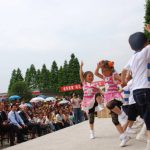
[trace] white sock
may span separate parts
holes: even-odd
[[[94,130],[90,130],[90,133],[94,133]]]

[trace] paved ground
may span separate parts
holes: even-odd
[[[96,134],[96,138],[92,140],[89,139],[89,132],[88,123],[87,121],[71,127],[52,133],[48,135],[43,136],[15,146],[4,149],[6,150],[144,150],[146,143],[140,142],[133,139],[129,142],[127,147],[121,148],[119,146],[120,142],[118,138],[118,134],[115,128],[112,124],[110,119],[96,119],[95,126]]]

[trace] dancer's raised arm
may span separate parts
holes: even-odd
[[[81,61],[80,68],[80,73],[79,71],[80,77],[80,79],[82,83],[84,82],[83,71],[83,61]]]
[[[100,78],[103,79],[103,75],[99,73],[99,69],[102,68],[102,61],[100,61],[97,65],[95,72],[95,75]]]

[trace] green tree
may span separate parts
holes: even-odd
[[[22,75],[21,71],[18,67],[16,74],[16,81],[23,81],[24,79]]]
[[[13,84],[10,91],[9,90],[9,95],[18,95],[22,97],[20,98],[25,98],[23,99],[28,100],[31,98],[31,93],[26,83],[27,82],[21,81],[17,81],[17,82]]]
[[[9,92],[12,86],[16,81],[16,72],[15,68],[12,72],[12,73],[9,85],[8,89],[8,93]]]
[[[49,71],[46,67],[45,63],[42,67],[40,75],[40,89],[41,91],[45,91],[50,89],[50,84]]]
[[[12,72],[12,73],[9,85],[8,90],[8,94],[10,92],[11,88],[13,85],[15,83],[19,81],[23,81],[24,80],[22,76],[21,70],[18,68],[16,71],[15,68]]]
[[[58,87],[60,87],[64,85],[63,74],[64,76],[64,70],[62,66],[60,66],[60,69],[58,71]]]
[[[69,85],[69,80],[68,82],[69,74],[69,65],[67,61],[65,60],[63,68],[63,76],[62,74],[63,85]]]
[[[76,84],[80,83],[79,70],[80,67],[78,59],[76,58],[74,54],[71,54],[71,58],[69,62],[68,75],[68,80],[69,84]]]
[[[53,61],[51,68],[51,69],[50,73],[51,71],[50,76],[50,88],[52,92],[58,93],[59,89],[58,80],[58,67],[56,61]]]
[[[41,72],[39,68],[37,71],[36,77],[37,79],[37,88],[39,91],[42,87],[41,82]]]
[[[30,69],[27,69],[25,77],[25,80],[28,86],[31,90],[33,90],[37,89],[38,85],[37,84],[37,75],[36,70],[34,65],[32,64],[30,67]]]
[[[145,19],[145,24],[150,24],[150,0],[146,0],[146,3],[145,8],[146,6],[145,17],[144,16]],[[146,34],[149,40],[150,40],[150,35],[146,30],[145,32]]]

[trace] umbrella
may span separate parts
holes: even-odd
[[[53,97],[48,97],[44,100],[45,102],[50,101],[55,101],[57,100]]]
[[[34,107],[29,103],[25,103],[26,106],[32,108],[30,107]]]
[[[70,103],[68,100],[64,99],[57,104],[66,104]]]
[[[40,97],[37,97],[33,98],[29,101],[31,102],[35,102],[36,103],[42,101],[44,101],[44,98]]]
[[[21,97],[17,95],[13,95],[9,97],[9,100],[13,100],[11,101],[16,100],[17,100],[21,98]]]
[[[48,97],[44,95],[42,95],[37,96],[45,99]]]

